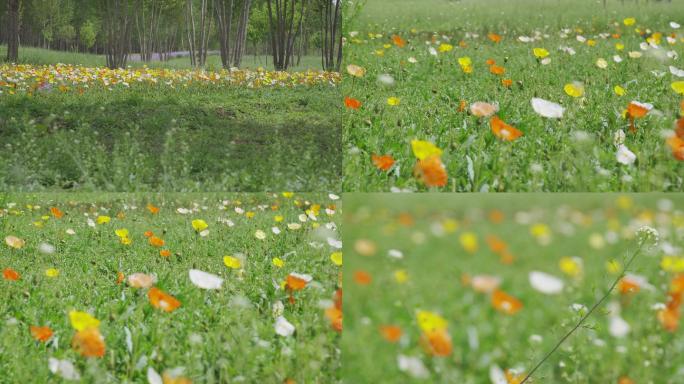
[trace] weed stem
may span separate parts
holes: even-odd
[[[639,246],[636,250],[630,257],[619,275],[608,290],[591,308],[568,333],[566,333],[550,351],[534,366],[520,383],[523,384],[527,382],[541,365],[562,345],[564,341],[572,335],[585,321],[603,302],[607,299],[618,283],[625,275],[626,272],[636,257],[640,253],[643,243],[641,241]]]

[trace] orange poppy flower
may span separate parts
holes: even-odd
[[[153,214],[158,214],[160,210],[160,208],[153,205],[154,204],[148,203],[147,205],[147,209]]]
[[[684,139],[677,136],[673,136],[667,139],[666,143],[670,148],[674,157],[678,160],[684,161]]]
[[[494,65],[496,64],[495,60],[494,60],[490,58],[486,60],[486,64],[490,66]]]
[[[303,279],[293,275],[288,275],[286,279],[286,286],[289,290],[293,291],[297,291],[301,290],[305,288],[307,284],[307,281]]]
[[[151,231],[146,231],[145,233],[144,231],[144,236],[149,238],[150,237],[154,236],[153,232]]]
[[[487,35],[490,40],[495,43],[499,43],[502,39],[502,36],[495,33],[490,33]]]
[[[59,219],[63,217],[64,213],[59,208],[55,207],[51,207],[50,210],[51,214],[56,218]]]
[[[461,40],[460,42],[459,40],[459,47],[463,48],[467,48],[468,46],[468,45],[465,41]]]
[[[467,106],[467,102],[464,100],[460,100],[458,111],[459,112],[464,112],[466,110]]]
[[[117,271],[117,285],[121,284],[124,281],[125,277],[124,273],[119,271],[118,273]]]
[[[500,66],[495,65],[491,65],[489,69],[492,74],[499,75],[503,75],[505,72],[505,68]]]
[[[149,300],[153,307],[164,310],[166,312],[171,312],[180,307],[181,303],[174,297],[170,295],[155,287],[152,287],[148,292],[148,296]]]
[[[626,376],[619,377],[618,384],[635,384],[635,382],[630,378]]]
[[[165,244],[164,240],[160,238],[155,236],[151,236],[148,240],[150,244],[151,245],[155,247],[160,247],[164,245]]]
[[[406,45],[406,41],[404,39],[397,35],[393,35],[392,38],[393,43],[397,46],[397,47],[402,48]]]
[[[635,118],[640,118],[644,117],[648,113],[648,109],[643,106],[637,104],[632,102],[628,106],[627,112],[630,117]]]
[[[162,374],[162,380],[163,384],[192,384],[191,380],[185,377],[179,376],[173,376],[170,374],[166,372]]]
[[[376,167],[377,168],[383,171],[387,171],[394,165],[395,161],[391,155],[380,155],[372,154],[371,157],[373,163]]]
[[[513,82],[511,79],[502,79],[501,82],[502,85],[508,88],[509,87],[511,87]]]
[[[434,356],[444,357],[450,355],[453,348],[451,338],[447,331],[442,329],[439,329],[424,333],[421,337],[420,342],[426,352],[427,353]]]
[[[649,110],[645,107],[641,105],[632,102],[628,105],[627,112],[627,116],[630,121],[630,132],[634,133],[636,132],[635,119],[642,118],[647,115]]]
[[[343,324],[342,321],[343,317],[342,306],[342,289],[337,289],[334,295],[333,305],[325,309],[325,315],[331,323],[332,328],[338,332],[342,331]]]
[[[488,214],[488,219],[493,223],[497,224],[501,223],[504,219],[504,214],[502,211],[494,209],[495,210],[491,210]]]
[[[12,281],[16,281],[20,279],[20,274],[16,271],[10,268],[5,268],[3,271],[3,277],[5,280]]]
[[[357,284],[362,285],[367,285],[371,283],[372,282],[372,278],[370,274],[365,271],[359,270],[354,272],[354,280]]]
[[[508,384],[520,384],[524,378],[524,375],[517,375],[510,371],[511,370],[506,370],[505,372],[505,376]]]
[[[427,187],[442,187],[447,185],[448,176],[445,167],[441,160],[438,156],[432,156],[422,160],[418,160],[414,169],[414,175],[420,179]]]
[[[49,327],[45,326],[41,327],[42,326],[30,326],[30,332],[33,338],[38,341],[42,342],[46,342],[47,341],[52,337],[53,333],[53,332]]]
[[[497,137],[505,141],[513,141],[517,139],[523,135],[522,131],[521,131],[514,127],[505,123],[501,119],[494,115],[490,120],[490,125],[493,132]]]
[[[494,235],[489,235],[486,237],[486,241],[491,251],[498,254],[506,250],[507,248],[507,244],[502,240],[496,236]]]
[[[100,358],[104,356],[105,352],[105,346],[104,339],[97,328],[92,327],[77,332],[72,339],[72,348],[85,357],[96,357]]]
[[[514,297],[500,290],[496,290],[493,294],[491,300],[492,304],[494,308],[506,314],[511,315],[516,313],[522,309],[523,305],[521,301]]]
[[[165,250],[160,250],[159,254],[160,254],[161,257],[170,257],[171,253],[169,250],[163,249]]]
[[[400,327],[393,325],[382,325],[379,330],[384,339],[392,343],[398,342],[402,335],[402,331]]]
[[[346,96],[344,100],[346,108],[357,110],[362,106],[362,102],[356,99]]]
[[[675,126],[675,132],[676,136],[681,137],[679,138],[684,138],[684,117],[682,117],[676,121]]]
[[[331,323],[332,328],[338,332],[342,332],[342,324],[343,314],[342,310],[334,306],[326,308],[325,315]]]
[[[639,292],[640,288],[639,284],[634,281],[633,281],[628,278],[622,278],[619,283],[619,289],[620,293],[624,295],[624,294],[635,293]]]
[[[670,332],[675,332],[678,328],[680,315],[678,309],[670,308],[664,308],[666,309],[658,310],[657,317],[664,329]]]

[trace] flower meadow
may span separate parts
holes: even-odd
[[[111,69],[104,67],[88,67],[77,65],[60,64],[39,66],[27,64],[13,65],[5,64],[0,67],[0,95],[22,93],[31,94],[51,91],[84,93],[90,87],[102,87],[109,90],[117,88],[127,88],[138,85],[151,87],[156,85],[170,88],[195,86],[214,87],[225,87],[232,86],[249,88],[314,86],[318,85],[335,86],[340,82],[340,73],[310,70],[301,72],[270,71],[263,69],[252,70],[242,69],[210,71],[199,69],[190,70],[162,68],[128,68]]]
[[[684,215],[682,195],[657,194],[649,195],[525,194],[486,196],[469,194],[451,195],[358,195],[345,198],[344,241],[348,247],[346,263],[342,377],[344,382],[403,383],[459,383],[518,384],[564,335],[580,324],[526,383],[679,383],[684,372],[681,335],[681,301],[684,290]],[[585,322],[579,320],[590,313]]]
[[[428,1],[420,3],[403,0],[389,8],[378,0],[366,1],[357,21],[346,35],[346,69],[342,92],[346,111],[344,145],[345,191],[442,191],[446,192],[527,191],[681,191],[684,144],[684,34],[681,4],[664,2],[630,3],[585,1],[569,2],[498,1]]]
[[[0,196],[0,225],[2,229],[0,296],[0,370],[4,382],[87,382],[212,383],[233,382],[294,383],[332,383],[339,379],[340,353],[338,345],[342,325],[341,282],[342,251],[338,225],[341,202],[335,194],[297,194],[289,192],[250,194],[34,194]]]

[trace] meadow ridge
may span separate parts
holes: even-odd
[[[339,223],[340,200],[337,195],[281,193],[239,194],[50,194],[0,195],[0,226],[2,230],[0,296],[0,369],[4,381],[13,383],[71,381],[91,382],[208,383],[239,382],[290,383],[334,382],[339,378],[340,357],[338,343],[341,326],[341,287],[338,281],[342,263]]]
[[[681,339],[681,298],[684,293],[684,259],[681,252],[684,239],[684,197],[678,194],[567,194],[425,195],[353,194],[345,198],[343,241],[345,245],[345,289],[342,378],[344,383],[410,383],[517,384],[617,281],[616,287],[605,300],[526,383],[611,383],[620,384],[651,383],[678,384],[684,372],[684,346]],[[633,254],[634,262],[626,267]]]
[[[495,1],[399,0],[390,7],[382,0],[358,2],[360,11],[346,34],[344,81],[341,86],[346,110],[344,117],[344,191],[438,191],[449,192],[514,191],[681,191],[684,153],[684,28],[684,9],[680,2],[588,1]]]

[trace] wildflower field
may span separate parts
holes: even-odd
[[[445,192],[490,191],[682,191],[682,163],[684,152],[684,5],[675,1],[557,1],[503,0],[499,1],[397,0],[390,6],[383,0],[356,1],[358,14],[346,34],[344,81],[342,91],[346,110],[344,120],[344,189],[348,191],[441,191]]]
[[[379,195],[357,194],[346,197],[343,224],[346,250],[345,292],[342,377],[344,382],[403,383],[456,383],[518,384],[573,327],[580,325],[525,383],[680,383],[684,372],[684,345],[681,339],[681,301],[684,290],[684,198],[680,195],[555,194],[551,195]]]
[[[86,191],[216,191],[339,190],[341,181],[341,107],[335,101],[338,97],[339,73],[310,70],[283,72],[260,69],[220,70],[182,69],[135,67],[112,70],[106,68],[52,63],[43,65],[0,65],[0,137],[3,147],[0,153],[0,188],[4,190],[31,191],[72,189]]]
[[[338,380],[340,361],[338,343],[341,326],[341,244],[338,233],[340,201],[337,195],[281,193],[237,194],[50,194],[0,195],[0,226],[2,230],[0,296],[0,370],[3,382],[21,383],[69,380],[104,383],[147,382],[152,384],[201,382],[330,383]]]

